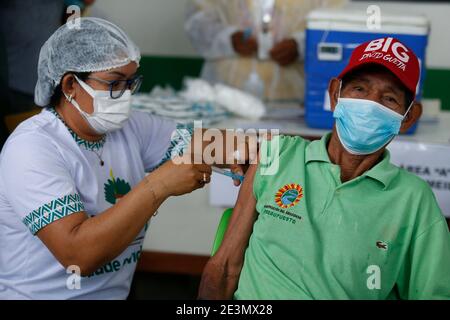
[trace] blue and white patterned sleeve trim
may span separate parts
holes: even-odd
[[[173,131],[171,138],[170,145],[161,161],[155,169],[161,165],[168,160],[174,158],[174,157],[183,155],[186,150],[191,142],[193,133],[194,133],[194,129],[193,124],[177,124],[176,130]]]
[[[28,214],[23,220],[23,222],[29,229],[32,234],[36,234],[39,230],[43,228],[49,224],[59,219],[67,216],[73,213],[77,212],[84,211],[84,206],[80,198],[79,194],[71,194],[54,200],[44,205]]]

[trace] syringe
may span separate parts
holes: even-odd
[[[239,181],[243,182],[244,178],[244,176],[239,175],[232,172],[228,170],[223,169],[213,166],[212,167],[212,171],[213,171],[220,174],[230,177],[235,180],[239,180]]]

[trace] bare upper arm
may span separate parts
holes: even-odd
[[[247,247],[253,229],[253,225],[257,215],[256,208],[256,200],[253,193],[253,183],[257,167],[257,164],[251,164],[246,174],[244,181],[241,187],[237,201],[221,246],[215,257],[224,261],[227,261],[227,264],[240,270],[242,265],[245,251]]]
[[[235,207],[233,211],[233,216],[241,216],[246,214],[250,214],[249,211],[253,214],[256,209],[256,200],[254,196],[253,187],[254,180],[257,168],[257,164],[251,164],[248,169],[246,173],[245,178],[239,192],[238,198]],[[232,220],[230,224],[234,221]]]

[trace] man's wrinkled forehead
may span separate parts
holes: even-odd
[[[364,83],[368,85],[375,84],[382,86],[385,89],[398,93],[404,93],[405,89],[406,89],[398,78],[391,72],[387,69],[381,66],[375,65],[370,65],[355,70],[351,72],[343,77],[343,85],[344,87],[350,83],[357,82]]]

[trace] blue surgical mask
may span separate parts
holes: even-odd
[[[388,108],[378,103],[371,100],[348,98],[339,98],[333,116],[336,120],[336,127],[338,136],[343,146],[349,153],[357,155],[364,155],[371,154],[379,150],[391,141],[399,132],[402,122],[412,106],[412,102],[409,107],[404,116],[403,116]]]

